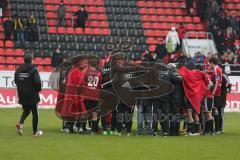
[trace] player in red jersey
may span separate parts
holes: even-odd
[[[81,100],[78,95],[77,90],[77,88],[80,82],[82,74],[81,69],[85,67],[87,63],[88,63],[86,59],[75,59],[74,65],[73,66],[69,72],[67,76],[67,81],[66,90],[65,94],[62,108],[61,113],[62,118],[67,121],[66,128],[69,129],[70,132],[73,132],[73,128],[74,122],[79,117],[79,113],[81,113]]]
[[[90,59],[89,62],[89,66],[84,68],[82,72],[82,77],[80,83],[80,88],[81,86],[83,90],[82,101],[84,102],[86,109],[86,111],[90,113],[90,119],[92,120],[92,124],[91,127],[92,133],[96,133],[97,132],[98,124],[98,120],[97,113],[99,110],[99,89],[101,88],[102,80],[102,75],[101,71],[97,67],[99,63],[98,60],[94,59]]]
[[[223,125],[221,123],[223,122],[221,112],[221,96],[222,78],[222,70],[218,65],[218,59],[213,57],[209,59],[209,63],[212,70],[212,75],[214,86],[212,93],[213,93],[214,97],[214,114],[215,126],[215,130],[217,133],[221,133],[221,128],[219,127]]]
[[[207,87],[207,90],[204,97],[203,102],[203,111],[205,120],[205,124],[204,133],[206,135],[214,135],[214,130],[212,113],[212,109],[214,105],[214,96],[212,92],[213,84],[213,80],[210,74],[205,72],[204,81]]]

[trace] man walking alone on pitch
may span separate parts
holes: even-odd
[[[21,104],[23,109],[23,112],[19,122],[16,126],[18,135],[22,135],[23,133],[23,126],[25,119],[29,116],[30,112],[32,112],[32,116],[33,136],[40,136],[42,135],[42,131],[38,131],[38,112],[37,105],[40,101],[40,98],[39,93],[41,90],[41,81],[39,73],[36,65],[32,64],[32,56],[30,55],[25,55],[24,60],[24,64],[20,65],[15,72],[14,78],[17,88],[18,96],[19,100],[19,104]]]

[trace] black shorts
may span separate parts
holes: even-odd
[[[221,96],[214,96],[214,107],[219,108],[221,108],[222,104],[221,106]]]
[[[203,100],[204,104],[203,102],[203,112],[212,112],[212,109],[214,105],[214,101],[213,98],[209,98],[205,97]]]
[[[187,110],[190,111],[195,111],[195,110],[190,102],[186,96],[185,99],[186,104],[185,102]]]
[[[99,111],[100,110],[99,107],[99,101],[93,100],[85,100],[85,103],[87,111]]]

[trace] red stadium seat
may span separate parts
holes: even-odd
[[[2,48],[0,48],[0,55],[4,55],[5,53],[4,49]]]
[[[0,47],[4,47],[4,41],[0,41]]]
[[[159,16],[153,15],[151,16],[150,17],[150,21],[153,22],[158,22],[158,17]]]
[[[147,9],[143,8],[140,8],[139,11],[139,13],[143,15],[147,14]]]
[[[98,28],[94,28],[93,30],[93,34],[97,35],[100,34],[101,34],[101,30]]]
[[[65,28],[63,27],[59,27],[58,29],[58,33],[61,34],[65,34]]]
[[[54,19],[58,18],[57,17],[57,14],[54,12],[48,12],[46,13],[47,17],[47,18]]]
[[[150,37],[151,38],[147,38],[146,42],[149,44],[156,44],[156,42],[154,38]]]
[[[160,8],[162,8],[163,4],[164,3],[160,1],[156,1],[155,3],[155,7]]]
[[[168,16],[167,19],[167,21],[172,23],[175,22],[175,17],[171,16]]]
[[[68,27],[66,31],[67,33],[68,34],[75,34],[75,32],[74,28],[70,27],[69,28]]]
[[[166,14],[169,15],[173,15],[174,14],[174,10],[172,9],[166,9]]]
[[[51,26],[56,26],[57,22],[56,24],[56,20],[51,19],[49,20],[48,21],[48,25]]]
[[[5,43],[5,47],[9,48],[13,48],[14,47],[14,43],[11,41],[6,41]]]
[[[184,21],[183,17],[181,16],[177,16],[176,18],[176,22],[181,23]]]
[[[93,30],[90,28],[85,28],[84,33],[89,35],[92,34],[93,34]]]
[[[100,25],[100,27],[104,28],[108,28],[108,23],[105,21],[101,21],[99,25]]]
[[[105,14],[100,14],[98,19],[101,20],[106,20],[107,18]]]
[[[91,13],[96,13],[97,11],[95,7],[92,6],[88,8],[87,11]]]
[[[38,70],[41,72],[43,72],[44,71],[43,66],[38,66]]]
[[[140,7],[145,7],[145,2],[143,1],[137,1],[137,5]]]
[[[152,28],[152,24],[150,23],[145,23],[143,24],[145,29],[149,29]]]
[[[23,56],[24,55],[24,51],[21,49],[16,49],[15,51],[15,55],[19,56]]]
[[[152,28],[156,29],[160,29],[160,24],[158,23],[153,23],[152,26]]]
[[[83,34],[83,29],[81,28],[76,28],[76,34]]]
[[[57,31],[56,27],[49,27],[49,33],[55,33],[53,34],[57,33]]]
[[[97,0],[95,3],[95,5],[99,6],[103,6],[104,5],[103,0]],[[90,3],[94,5],[94,1],[90,1],[93,3]]]
[[[191,23],[192,22],[192,18],[188,16],[186,16],[185,18],[184,16],[184,21],[187,23]]]
[[[14,50],[12,49],[6,49],[5,52],[6,55],[14,55]]]
[[[14,71],[16,69],[15,65],[6,65],[6,69],[12,71]]]
[[[5,65],[0,65],[0,70],[5,70]]]
[[[44,68],[44,71],[49,72],[50,72],[54,69],[50,66],[48,66]]]
[[[45,65],[51,65],[51,58],[44,58],[43,60]]]
[[[109,29],[105,28],[103,29],[102,30],[102,34],[105,35],[109,35],[110,33]]]
[[[162,9],[158,9],[157,12],[158,15],[164,15],[165,13],[166,12]]]
[[[149,22],[150,20],[149,21],[149,16],[148,15],[144,15],[142,16],[141,17],[142,21],[145,22]]]
[[[200,23],[200,18],[198,17],[194,17],[193,20],[194,23]]]
[[[156,15],[156,10],[154,8],[150,8],[148,14],[152,15]]]
[[[24,62],[24,58],[22,57],[17,57],[16,59],[16,63],[19,64],[23,64]]]
[[[105,13],[106,11],[107,10],[103,7],[98,7],[97,10],[98,13]]]
[[[192,24],[186,24],[186,26],[185,26],[188,31],[192,31],[196,30],[196,26]]]
[[[5,59],[5,63],[10,64],[14,64],[15,62],[15,61],[14,57],[8,57]]]
[[[156,48],[156,45],[150,45],[149,48],[150,52],[154,52]]]
[[[150,8],[153,7],[155,7],[155,3],[152,1],[146,1],[146,6]]]
[[[43,63],[43,59],[38,57],[34,59],[34,63],[38,65],[42,64]]]
[[[2,56],[0,56],[0,61],[1,63],[5,63],[5,58]]]

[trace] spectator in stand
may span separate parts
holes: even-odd
[[[231,74],[231,70],[232,66],[231,68],[228,64],[233,64],[234,60],[234,53],[229,49],[227,49],[227,53],[226,51],[222,57],[221,56],[222,64],[225,64],[225,68],[224,66],[226,74],[229,74],[227,75]]]
[[[208,4],[207,5],[209,17],[207,18],[210,19],[211,17],[215,17],[219,7],[218,6],[217,2],[215,1],[217,0],[208,0]]]
[[[205,56],[200,53],[202,52],[198,52],[194,54],[196,55],[193,57],[193,62],[196,63],[202,63],[200,64],[204,63],[205,59]]]
[[[61,2],[57,10],[58,20],[58,27],[61,26],[61,27],[65,26],[65,20],[66,10],[66,6]]]
[[[180,43],[179,37],[177,31],[176,33],[176,29],[177,28],[173,27],[172,26],[171,31],[169,31],[167,35],[166,40],[167,49],[168,53],[172,53],[176,51],[177,47]]]
[[[157,54],[153,52],[150,53],[147,49],[145,52],[145,55],[143,55],[143,60],[149,62],[153,62],[153,63],[157,61]]]
[[[221,12],[220,16],[217,21],[219,22],[217,24],[222,31],[225,31],[227,28],[228,27],[230,26],[230,22],[227,18],[224,12]]]
[[[236,49],[233,63],[236,65],[240,65],[240,50],[238,49]],[[238,67],[234,67],[233,69],[239,71],[240,70],[240,66],[236,66]],[[239,76],[239,73],[238,74]]]
[[[52,56],[51,63],[54,70],[56,69],[56,67],[62,64],[64,60],[64,56],[62,52],[61,53],[60,48],[58,48],[53,52]]]
[[[167,51],[165,41],[161,38],[160,37],[159,42],[156,47],[155,52],[157,55],[157,59],[161,59],[161,60],[167,55]]]
[[[225,0],[218,0],[216,1],[219,7],[221,7],[224,1]]]
[[[16,35],[15,38],[16,36],[16,41],[22,45],[23,46],[25,45],[24,32],[24,22],[22,18],[23,17],[21,17],[18,15],[15,16],[14,25],[14,30]]]
[[[179,47],[181,50],[182,46],[182,42],[185,37],[186,33],[186,29],[183,23],[180,23],[180,24],[177,31],[178,31],[178,35],[180,40],[180,47]]]
[[[218,52],[222,55],[224,53],[222,52],[226,50],[225,40],[223,31],[219,30],[216,36],[216,37],[215,41]]]
[[[193,0],[186,0],[186,5],[187,15],[190,16],[192,15],[193,4]]]
[[[7,19],[3,22],[4,36],[4,40],[7,41],[5,40],[10,40],[11,38],[11,36],[14,30],[14,22],[10,19],[12,18],[5,18]]]
[[[236,16],[236,12],[232,12],[230,19],[231,26],[233,31],[233,35],[236,39],[237,37],[237,35],[239,31],[239,21]]]
[[[6,13],[7,4],[7,0],[0,0],[0,17],[1,19],[1,14],[2,12],[2,17],[5,17]]]
[[[198,0],[198,14],[200,17],[201,21],[205,21],[207,18],[207,14],[208,14],[206,9],[207,7],[207,0]]]
[[[81,27],[83,30],[84,33],[86,22],[88,17],[88,13],[85,8],[84,6],[81,6],[79,10],[80,11],[78,11],[73,15],[77,17],[76,20],[77,24],[76,22],[76,27]]]
[[[233,64],[234,60],[234,53],[229,49],[227,49],[227,50],[223,55],[221,58],[223,65],[224,63]]]
[[[232,30],[232,29],[230,26],[227,30],[227,31],[224,36],[225,38],[225,44],[226,48],[228,48],[232,50],[234,50],[234,43],[235,41],[234,36]]]
[[[39,40],[38,30],[37,25],[37,21],[34,15],[30,15],[30,16],[27,22],[27,33],[28,41],[31,42],[35,42]]]

